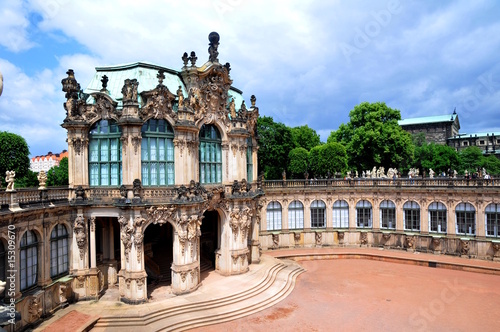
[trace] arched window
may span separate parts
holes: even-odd
[[[91,129],[89,135],[89,180],[91,186],[120,186],[122,181],[121,146],[120,138],[121,134],[121,128],[113,121],[109,120],[99,120]]]
[[[36,235],[31,231],[27,230],[23,235],[21,239],[20,246],[20,289],[23,290],[28,288],[37,284],[38,252]]]
[[[222,166],[221,137],[217,128],[213,125],[203,125],[200,130],[199,138],[200,142],[199,155],[200,183],[206,184],[215,183],[222,183]]]
[[[56,225],[51,233],[51,238],[50,242],[51,248],[51,277],[58,276],[64,274],[68,272],[68,233],[66,227],[61,224]]]
[[[142,184],[145,186],[157,186],[174,185],[174,146],[173,142],[174,134],[172,127],[168,122],[162,119],[158,120],[154,119],[149,119],[142,127],[141,159],[142,171]]]
[[[248,138],[247,139],[247,155],[246,153],[247,161],[247,180],[248,182],[252,182],[253,180],[253,161],[252,146],[253,148],[252,142],[252,138],[250,137]]]
[[[413,201],[409,201],[404,204],[403,208],[404,218],[404,226],[405,230],[418,231],[420,231],[420,208],[419,204]]]
[[[291,229],[301,229],[305,226],[303,224],[304,218],[304,209],[303,204],[299,201],[295,200],[290,203],[288,207],[288,228]]]
[[[356,204],[356,208],[357,216],[356,214],[357,226],[359,228],[371,228],[372,226],[372,207],[371,203],[365,200],[361,200]]]
[[[267,229],[268,230],[280,230],[282,227],[282,208],[280,203],[276,201],[273,201],[268,204],[266,211]]]
[[[333,205],[333,228],[348,228],[349,226],[349,207],[348,203],[344,200],[337,200]]]
[[[490,236],[499,237],[500,225],[500,204],[499,204],[492,203],[487,206],[485,210],[486,216],[486,236]]]
[[[429,209],[429,228],[430,232],[445,233],[447,232],[447,210],[446,206],[442,203],[438,202],[434,202],[429,205],[428,211]]]
[[[456,234],[475,235],[475,208],[469,203],[459,203],[456,208]]]
[[[325,212],[326,206],[324,202],[320,200],[316,200],[311,203],[310,209],[311,213],[311,228],[322,228],[326,226],[326,216]]]
[[[396,208],[395,204],[391,201],[389,200],[385,200],[381,202],[380,207],[380,212],[381,228],[384,229],[395,229],[396,227]]]

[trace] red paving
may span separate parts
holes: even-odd
[[[294,290],[287,298],[273,307],[241,319],[225,323],[203,327],[191,331],[362,331],[500,331],[500,325],[500,276],[496,275],[477,273],[361,259],[339,259],[337,260],[312,260],[299,262],[307,271],[298,277]],[[498,264],[484,261],[485,265]],[[409,253],[400,253],[408,257]]]
[[[45,328],[42,332],[72,332],[79,331],[87,326],[92,322],[97,320],[97,317],[91,316],[80,312],[75,310],[68,313]]]

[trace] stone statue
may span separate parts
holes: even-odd
[[[431,167],[429,170],[429,176],[431,179],[435,177],[434,176],[435,173],[432,169]]]
[[[177,91],[178,101],[178,106],[179,108],[183,106],[184,97],[183,95],[182,88],[180,85]]]
[[[365,178],[366,176],[366,175],[365,171],[362,171],[362,178]]]
[[[371,172],[371,177],[373,178],[377,178],[377,170],[376,166],[374,166]]]
[[[234,98],[232,98],[230,103],[229,106],[230,111],[231,119],[235,119],[236,117],[235,103]]]
[[[41,190],[46,189],[46,186],[47,176],[44,170],[41,170],[38,175],[39,187],[38,189]]]
[[[14,191],[15,175],[15,171],[6,171],[6,175],[5,179],[6,183],[6,190],[7,192]]]
[[[0,96],[1,96],[3,89],[3,76],[1,72],[0,73]]]
[[[358,172],[356,169],[355,174],[355,178],[356,178],[360,177],[358,176]]]
[[[457,178],[457,171],[455,170],[453,170],[453,178]]]
[[[286,172],[284,169],[282,173],[283,181],[286,181]]]
[[[351,171],[349,170],[348,172],[347,170],[346,179],[351,179]]]

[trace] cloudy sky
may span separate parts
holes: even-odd
[[[461,124],[461,133],[500,131],[500,2],[495,0],[459,1],[420,1],[386,0],[379,1],[231,0],[176,1],[158,0],[92,0],[84,1],[62,0],[4,0],[0,6],[0,69],[4,77],[4,90],[0,100],[0,131],[9,131],[22,135],[28,142],[32,156],[61,151],[67,147],[65,130],[60,127],[65,115],[63,107],[64,97],[60,83],[68,68],[73,68],[81,87],[87,87],[96,66],[148,61],[178,70],[182,67],[181,55],[186,51],[196,51],[199,65],[208,59],[208,34],[215,30],[220,34],[219,61],[231,63],[233,85],[243,91],[248,105],[250,96],[255,93],[260,112],[290,126],[307,124],[318,132],[323,140],[343,122],[348,122],[348,112],[358,103],[382,101],[401,111],[403,118],[449,114],[456,108]]]

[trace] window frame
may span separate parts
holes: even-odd
[[[36,235],[34,231],[27,230],[21,238],[20,245],[20,290],[23,291],[37,286],[38,278],[38,266],[39,262],[38,258],[38,240]],[[28,265],[30,256],[32,259],[32,264]],[[31,271],[28,276],[28,270],[32,270]],[[31,278],[30,282],[27,281]]]
[[[222,183],[222,141],[219,129],[215,125],[205,124],[200,128],[199,137],[199,179],[201,184],[217,184]],[[209,160],[204,160],[208,157]]]
[[[326,228],[326,204],[321,200],[315,200],[311,203],[310,207],[311,221],[311,228]],[[321,221],[322,218],[322,223]]]
[[[277,201],[273,201],[269,202],[266,208],[266,229],[269,231],[277,230],[281,230],[282,228],[282,205]]]
[[[333,228],[348,228],[349,226],[349,204],[344,200],[339,200],[335,201],[332,207],[332,211],[333,215],[332,220],[333,224]]]
[[[174,139],[174,131],[172,126],[167,120],[161,119],[150,119],[143,123],[141,130],[142,139],[141,142],[141,177],[142,185],[146,187],[172,186],[175,185],[175,149],[173,141]],[[161,146],[163,142],[163,158],[161,158]],[[161,181],[162,171],[163,169],[163,181]],[[162,132],[160,127],[164,127]],[[152,154],[154,148],[154,156]]]
[[[61,276],[65,275],[69,273],[69,234],[67,229],[64,224],[57,224],[53,229],[50,236],[50,272],[51,278],[57,278]],[[64,230],[64,232],[60,233],[60,230]],[[55,267],[55,273],[53,272]]]
[[[474,206],[469,203],[461,202],[456,206],[455,211],[455,219],[456,233],[457,235],[472,236],[476,236],[476,210]],[[465,232],[459,232],[461,226],[465,226]]]
[[[304,205],[298,200],[293,200],[288,206],[288,228],[291,229],[303,229],[304,227]]]
[[[403,210],[404,230],[407,231],[416,232],[420,232],[421,226],[420,206],[417,202],[413,201],[407,201],[403,206]]]
[[[122,183],[122,160],[121,127],[113,120],[101,119],[94,124],[89,131],[88,162],[89,186],[94,187],[104,186],[105,187],[119,187]],[[106,160],[102,160],[103,155],[103,143],[106,142],[107,146]],[[116,143],[116,160],[113,160],[113,151],[112,144]],[[112,170],[115,165],[119,168],[117,174]],[[93,161],[93,154],[94,150],[97,154],[97,159]],[[93,174],[94,168],[93,166],[97,166],[97,174]],[[102,172],[105,167],[106,168],[107,176]],[[92,147],[97,143],[97,148],[95,151]],[[114,176],[116,176],[116,184],[113,184]],[[102,132],[103,128],[107,128],[107,132]],[[103,181],[106,176],[107,185]],[[97,182],[93,180],[97,178]],[[116,129],[116,131],[111,130]]]
[[[429,232],[434,233],[443,234],[447,234],[447,213],[448,213],[446,205],[440,202],[432,202],[429,206],[428,210],[429,224]]]
[[[485,211],[485,235],[488,237],[500,237],[500,204],[496,203],[491,203],[486,206]],[[491,228],[490,226],[490,216],[494,216],[495,220],[492,220],[493,224]],[[494,229],[493,230],[493,234],[489,234],[490,232],[490,228]],[[495,209],[491,211],[488,210],[491,209]]]
[[[366,200],[361,200],[356,203],[356,224],[357,228],[373,228],[373,208],[372,203]],[[365,218],[368,217],[368,219]]]
[[[380,229],[395,230],[396,228],[396,206],[394,202],[390,200],[385,200],[381,202],[379,207],[380,211]],[[391,220],[387,220],[392,218],[392,228],[391,225]]]

